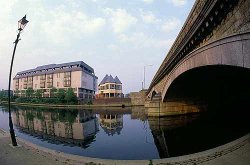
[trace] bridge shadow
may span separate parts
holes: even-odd
[[[241,108],[246,107],[250,100],[249,93],[250,95],[250,69],[243,68],[239,67],[222,65],[212,65],[210,66],[206,66],[193,69],[185,72],[178,77],[174,81],[169,88],[163,100],[163,101],[167,103],[176,102],[180,102],[191,103],[198,106],[203,105],[201,110],[213,109],[217,108],[224,109],[228,109],[224,107],[228,107]]]
[[[182,112],[183,107],[179,105],[192,105],[192,108],[196,106],[201,113],[192,114],[188,115],[170,116],[165,117],[161,116],[148,118],[150,127],[158,150],[161,158],[177,156],[198,152],[213,148],[229,142],[249,133],[249,121],[250,81],[250,69],[246,69],[238,67],[228,66],[221,66],[207,66],[194,69],[185,72],[181,75],[172,83],[163,100],[166,105],[173,104],[180,106],[173,107],[175,111]],[[165,109],[161,107],[158,109],[162,112],[171,110],[171,108]]]

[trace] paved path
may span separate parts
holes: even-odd
[[[182,165],[186,164],[191,165],[198,164],[207,165],[221,165],[219,164],[226,165],[250,165],[250,134],[247,135],[237,140],[222,146],[213,149],[198,153],[189,155],[171,158],[154,160],[137,160],[133,161],[117,160],[110,160],[91,158],[74,155],[67,154],[59,152],[38,146],[18,138],[19,147],[12,147],[10,139],[9,134],[0,129],[0,165],[43,165],[82,164],[87,164],[91,165],[98,164],[122,164],[127,165],[138,164],[142,164],[150,165],[148,164],[159,165],[171,165],[169,164],[178,165]]]
[[[0,131],[0,164],[3,165],[53,165],[51,164],[59,165],[64,164],[64,163],[57,161],[55,157],[54,159],[52,156],[40,154],[40,153],[37,149],[29,147],[19,141],[18,142],[19,146],[20,144],[22,146],[14,147],[12,145],[10,139],[9,134],[4,132],[1,130]]]

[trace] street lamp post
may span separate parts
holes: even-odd
[[[144,84],[143,85],[145,90],[145,77],[146,67],[149,66],[153,66],[151,65],[145,65],[144,68],[144,81],[143,82]]]
[[[9,122],[10,132],[12,143],[13,146],[17,146],[16,138],[15,137],[15,133],[13,128],[13,124],[11,115],[10,98],[10,92],[11,80],[12,70],[14,58],[15,53],[16,49],[16,47],[20,39],[19,40],[20,34],[26,25],[26,24],[30,21],[26,20],[26,14],[22,19],[18,21],[18,32],[17,37],[14,43],[15,44],[12,57],[11,62],[9,75],[9,79],[8,94],[8,104],[9,118]]]

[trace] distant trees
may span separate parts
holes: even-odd
[[[42,97],[42,93],[43,93],[41,89],[39,89],[34,92],[34,96],[37,98],[41,98]]]
[[[65,90],[63,89],[59,89],[57,93],[56,97],[59,103],[61,103],[65,102],[65,98],[64,100],[65,96]]]
[[[28,88],[25,92],[26,97],[33,97],[34,93],[34,90],[32,88]]]
[[[44,95],[44,93],[42,89],[34,90],[32,88],[28,88],[27,90],[19,92],[20,93],[21,93],[20,97],[15,100],[17,102],[37,103],[56,104],[77,104],[78,102],[77,97],[74,92],[73,88],[61,89],[63,88],[57,89],[54,87],[50,89],[50,97],[43,97]],[[17,93],[16,90],[15,93]]]
[[[50,91],[50,97],[55,97],[57,92],[57,90],[54,86]]]
[[[2,89],[1,91],[0,89],[0,101],[8,101],[8,90],[6,90]],[[10,100],[13,101],[14,101],[15,97],[14,95],[13,97],[13,91],[10,91]]]
[[[64,98],[66,102],[72,104],[77,103],[77,98],[75,94],[74,93],[73,89],[72,88],[68,88],[65,94],[65,97]]]

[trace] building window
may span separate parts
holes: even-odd
[[[18,89],[19,87],[19,80],[18,78],[15,82],[15,88]]]
[[[28,82],[27,87],[29,88],[33,88],[33,77],[28,77]]]
[[[116,85],[116,90],[121,90],[121,85]]]
[[[47,88],[52,88],[53,86],[53,74],[48,74],[47,77]]]
[[[115,89],[115,85],[114,84],[110,84],[110,89]]]
[[[46,80],[46,75],[45,74],[40,76],[40,80]]]
[[[57,81],[57,87],[61,86],[60,85],[59,81],[58,83]]]
[[[41,75],[40,78],[40,88],[45,88],[46,80],[46,75]]]
[[[37,84],[35,84],[35,88],[37,88]]]
[[[24,79],[23,88],[26,89],[27,89],[27,85],[28,77],[27,77],[25,78]]]
[[[71,85],[71,72],[65,72],[64,75],[64,87],[70,87]]]

